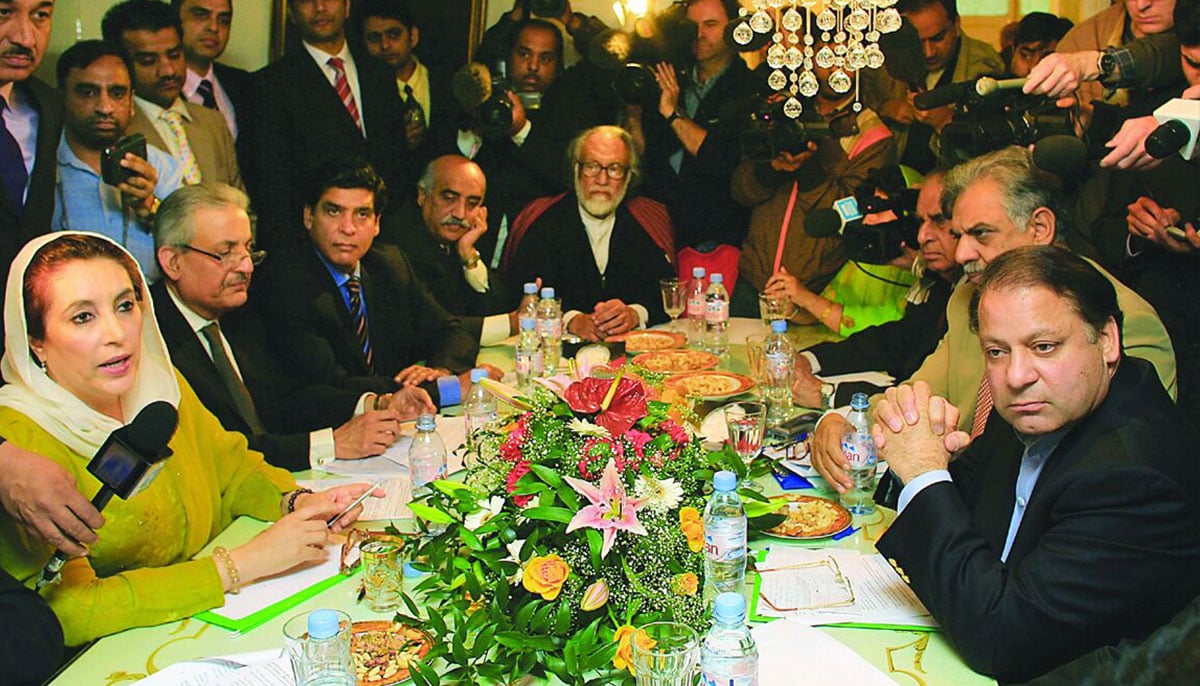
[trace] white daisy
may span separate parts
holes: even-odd
[[[634,486],[635,496],[642,502],[642,509],[654,512],[667,512],[678,506],[684,494],[682,487],[671,478],[659,479],[645,475],[639,475]]]
[[[568,428],[576,434],[581,436],[602,438],[609,435],[608,430],[587,420],[577,418],[573,418],[568,423]]]
[[[469,530],[473,531],[481,526],[501,511],[505,502],[503,497],[498,496],[493,496],[489,499],[476,501],[479,509],[472,513],[467,515],[464,520],[464,527]]]

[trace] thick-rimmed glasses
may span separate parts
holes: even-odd
[[[213,259],[226,269],[231,270],[240,265],[242,261],[248,258],[254,266],[260,265],[266,257],[266,251],[251,248],[244,250],[231,251],[219,254],[207,251],[188,244],[182,244],[181,247]]]
[[[577,161],[577,166],[584,177],[590,178],[594,178],[598,176],[602,170],[606,172],[609,178],[615,180],[620,180],[624,178],[630,169],[628,165],[613,163],[606,165],[602,165],[596,162],[590,161],[589,162]]]

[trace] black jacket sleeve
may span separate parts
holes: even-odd
[[[60,623],[45,601],[33,591],[24,586],[5,571],[0,570],[0,674],[4,675],[4,682],[18,685],[42,683],[57,669],[63,657],[64,639]]]

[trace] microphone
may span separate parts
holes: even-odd
[[[987,76],[981,76],[975,83],[975,92],[982,97],[987,97],[999,91],[1004,90],[1021,89],[1025,84],[1028,79],[1024,78],[997,79]]]
[[[91,500],[92,506],[101,511],[115,494],[125,501],[148,487],[172,452],[167,446],[178,425],[177,409],[165,401],[155,401],[144,407],[129,425],[123,426],[112,433],[87,465],[87,470],[101,482],[101,488]],[[37,590],[58,579],[60,571],[68,556],[59,550],[45,567],[36,584]]]
[[[806,215],[804,222],[804,229],[807,235],[814,238],[823,238],[836,235],[843,229],[845,222],[839,212],[832,208],[817,208]]]
[[[1146,152],[1156,159],[1164,159],[1177,152],[1186,160],[1192,160],[1200,157],[1200,147],[1197,143],[1198,133],[1200,129],[1200,101],[1180,98],[1175,98],[1165,103],[1153,112],[1153,116],[1161,125],[1146,138],[1144,145]]]
[[[917,95],[914,99],[914,107],[920,110],[928,110],[947,105],[958,104],[976,97],[987,97],[1001,90],[1019,89],[1025,84],[1026,78],[996,79],[985,75],[974,80],[948,84]]]
[[[1058,134],[1042,138],[1035,143],[1032,152],[1032,156],[1035,166],[1044,171],[1055,174],[1061,178],[1072,178],[1086,165],[1088,152],[1087,147],[1081,140],[1073,136],[1062,134]]]
[[[492,75],[487,66],[480,63],[472,62],[465,65],[456,72],[451,79],[451,90],[456,101],[466,110],[473,112],[483,103],[489,100],[492,96]]]

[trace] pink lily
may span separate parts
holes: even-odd
[[[610,550],[619,529],[640,535],[646,535],[647,531],[637,519],[637,512],[641,505],[641,500],[626,497],[624,486],[619,477],[614,460],[610,459],[604,468],[599,487],[585,481],[571,477],[563,477],[575,490],[589,500],[591,504],[577,512],[567,526],[566,532],[570,533],[579,528],[588,527],[601,530],[603,535],[602,559]]]

